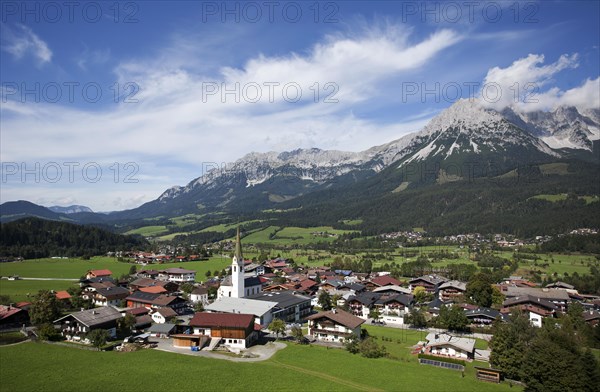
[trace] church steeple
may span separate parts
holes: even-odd
[[[242,251],[240,234],[240,230],[239,225],[237,229],[236,242],[235,253],[234,255],[238,262],[239,263],[241,262],[243,266],[243,258]]]
[[[235,250],[234,255],[232,261],[231,269],[232,287],[231,296],[235,298],[243,298],[245,294],[244,261],[242,251],[241,240],[240,235],[240,231],[239,226],[237,230]]]

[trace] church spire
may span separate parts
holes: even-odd
[[[243,259],[241,242],[240,235],[240,229],[238,225],[237,232],[236,240],[235,257],[238,262],[243,264]]]

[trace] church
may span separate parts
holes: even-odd
[[[238,298],[242,298],[258,294],[262,292],[262,286],[259,278],[255,276],[249,277],[245,277],[244,261],[241,243],[239,226],[237,230],[235,251],[230,269],[231,274],[224,279],[219,288],[217,294],[218,299],[226,297]]]

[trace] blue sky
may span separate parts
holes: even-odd
[[[2,87],[0,134],[2,162],[1,202],[24,199],[44,205],[84,204],[101,211],[131,208],[153,199],[170,186],[186,184],[208,168],[234,161],[252,151],[280,151],[309,147],[357,151],[394,140],[425,125],[429,119],[457,99],[481,96],[484,86],[496,86],[502,94],[486,103],[497,109],[509,105],[521,110],[551,110],[559,104],[600,107],[599,88],[599,1],[537,2],[394,2],[196,2],[188,1],[80,2],[70,8],[61,2],[3,2],[1,11],[0,76]]]

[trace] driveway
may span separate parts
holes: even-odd
[[[247,358],[220,354],[216,352],[204,351],[193,351],[188,347],[174,347],[173,344],[172,339],[156,339],[152,341],[158,344],[156,350],[201,357],[220,359],[236,362],[257,362],[266,360],[270,358],[278,351],[286,347],[285,343],[277,342],[269,342],[263,345],[259,344],[253,346],[243,352],[243,354],[247,354],[252,357]]]

